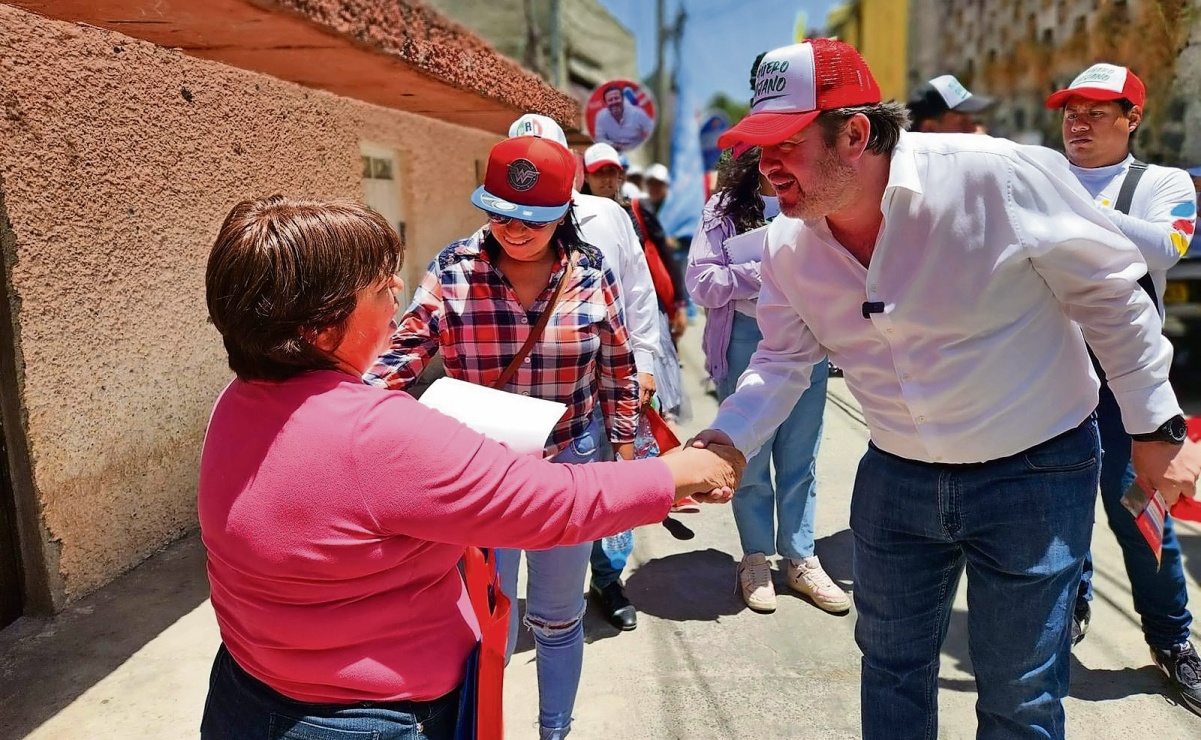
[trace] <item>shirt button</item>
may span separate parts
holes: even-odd
[[[523,324],[528,324],[528,319],[524,317],[519,321]]]
[[[877,291],[878,285],[876,284],[871,284],[870,287],[871,292],[875,293]]]
[[[917,420],[919,423],[923,423],[927,420],[925,416],[919,416]]]
[[[892,328],[888,328],[887,330],[886,328],[886,333],[890,335],[894,333],[894,329]]]
[[[905,380],[909,380],[911,376],[907,373],[904,373],[901,377]]]
[[[527,357],[524,360],[525,364],[526,362],[527,364],[531,362],[531,358]]]
[[[520,394],[524,396],[528,396],[531,394],[527,391],[524,391]]]

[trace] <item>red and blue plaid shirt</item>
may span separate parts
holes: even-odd
[[[546,287],[527,313],[510,285],[482,247],[486,229],[445,248],[431,264],[393,338],[390,348],[365,377],[369,383],[405,390],[416,381],[434,354],[441,350],[447,376],[491,387],[521,348],[563,276],[567,259],[562,255]],[[613,276],[596,248],[586,245],[571,252],[575,267],[542,336],[503,390],[566,404],[568,408],[548,439],[546,457],[556,455],[586,431],[598,397],[609,437],[613,443],[633,442],[639,413],[637,375]]]

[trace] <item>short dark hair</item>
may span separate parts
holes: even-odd
[[[909,116],[905,105],[895,101],[887,101],[879,103],[841,108],[824,111],[814,120],[821,127],[826,146],[832,146],[848,120],[856,115],[862,114],[869,119],[870,128],[867,150],[875,154],[884,155],[891,154],[899,142],[900,134],[908,124]]]
[[[317,332],[332,328],[339,343],[346,323],[357,304],[357,292],[398,272],[403,263],[403,247],[398,236],[384,218],[366,206],[349,201],[325,201],[294,199],[276,195],[242,201],[233,207],[221,227],[209,257],[206,273],[206,300],[211,320],[222,336],[231,370],[244,380],[284,380],[306,371],[336,367],[335,361],[312,343]]]
[[[619,93],[624,101],[624,92],[620,86],[616,85],[612,85],[605,88],[602,92],[602,100],[611,92],[615,91]]]

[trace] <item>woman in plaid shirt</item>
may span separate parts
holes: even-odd
[[[607,435],[619,457],[631,460],[640,404],[636,371],[613,277],[596,248],[583,242],[569,211],[576,164],[574,156],[558,144],[531,136],[505,140],[491,150],[484,185],[472,195],[473,204],[487,212],[490,223],[477,233],[444,249],[430,266],[386,353],[367,376],[369,381],[399,390],[410,387],[439,350],[448,376],[493,387],[555,295],[560,282],[567,278],[544,333],[503,389],[566,404],[568,408],[548,439],[545,456],[558,462],[585,463],[599,459],[601,431],[592,411],[599,402]],[[583,586],[591,545],[585,544],[526,553],[529,580],[525,624],[534,631],[538,668],[541,739],[559,739],[568,734],[583,661]],[[502,588],[515,602],[520,550],[500,550]],[[517,642],[516,609],[508,643],[510,656]]]

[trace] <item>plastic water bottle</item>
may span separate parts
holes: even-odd
[[[619,570],[624,568],[633,548],[633,538],[631,529],[609,537],[602,538],[601,542],[602,548],[613,567]]]
[[[661,451],[649,423],[644,415],[639,418],[634,441],[634,457],[639,460],[654,457],[658,457]],[[658,404],[657,397],[653,403],[657,408]]]

